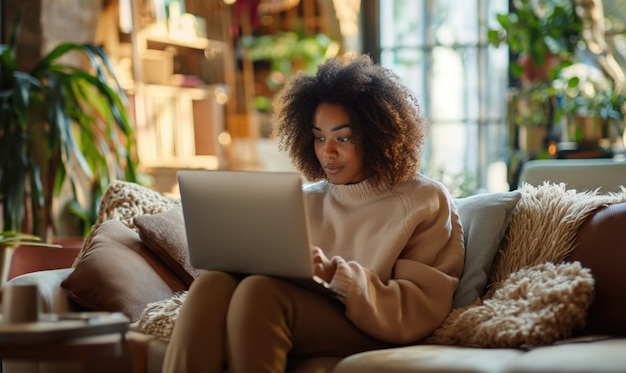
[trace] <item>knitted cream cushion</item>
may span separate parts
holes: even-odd
[[[94,225],[84,241],[82,248],[73,265],[75,266],[90,245],[91,241],[99,226],[106,220],[115,220],[119,221],[123,224],[136,232],[138,231],[133,220],[136,216],[140,216],[146,214],[154,214],[171,210],[181,205],[180,199],[172,198],[135,183],[119,180],[113,180],[107,188],[101,200],[97,219]]]

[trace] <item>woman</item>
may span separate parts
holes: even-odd
[[[313,242],[315,273],[344,296],[335,299],[310,291],[278,278],[256,275],[240,278],[223,272],[210,272],[201,276],[192,284],[174,329],[165,358],[164,371],[243,372],[281,372],[289,369],[288,361],[327,356],[341,357],[363,351],[414,343],[431,333],[449,313],[453,295],[463,268],[463,242],[460,221],[449,194],[441,184],[418,173],[426,126],[414,96],[393,73],[373,63],[369,57],[362,56],[349,61],[333,59],[321,65],[315,77],[302,73],[294,77],[275,101],[274,135],[280,149],[287,152],[304,177],[316,183],[304,188]]]

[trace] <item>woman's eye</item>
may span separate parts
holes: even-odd
[[[317,142],[322,142],[326,139],[324,137],[314,136],[314,140]]]
[[[336,139],[340,142],[346,142],[350,141],[350,137],[340,137]]]

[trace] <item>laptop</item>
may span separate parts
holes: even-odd
[[[343,296],[330,289],[329,284],[314,274],[306,208],[302,188],[302,178],[297,172],[232,171],[214,170],[182,170],[177,172],[191,265],[198,269],[216,270],[239,274],[261,274],[281,277],[311,289],[336,296]]]

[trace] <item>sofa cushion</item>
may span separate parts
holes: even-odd
[[[61,282],[66,279],[73,270],[73,268],[62,268],[64,269],[45,270],[32,272],[15,277],[8,283],[17,284],[36,285],[39,289],[41,304],[41,312],[46,313],[54,313],[75,312],[84,311],[76,303],[68,299],[65,292],[60,286]]]
[[[463,347],[449,346],[420,345],[364,352],[344,358],[334,369],[332,373],[377,373],[381,372],[390,373],[426,373],[441,372],[452,373],[456,372],[461,373],[471,372],[478,373],[482,372],[486,373],[499,372],[512,361],[524,354],[523,350],[511,349],[479,349]]]
[[[205,271],[194,268],[191,264],[190,260],[183,214],[182,213],[182,208],[178,207],[169,211],[150,215],[150,214],[138,216],[134,218],[134,223],[138,230],[140,238],[145,246],[158,257],[189,287],[194,279]]]
[[[609,339],[588,342],[582,341],[566,341],[550,346],[533,349],[512,360],[501,372],[506,373],[536,373],[541,372],[562,373],[622,373],[626,371],[626,339]]]
[[[591,334],[608,334],[626,336],[626,282],[625,278],[626,260],[626,235],[623,230],[626,226],[626,202],[609,205],[599,209],[580,229],[576,239],[577,245],[568,257],[568,261],[578,261],[584,266],[590,269],[595,281],[595,297],[588,311],[587,325],[584,331]]]
[[[85,238],[81,251],[74,262],[74,266],[78,263],[81,257],[90,243],[97,229],[104,221],[111,220],[115,220],[135,231],[138,231],[134,224],[134,217],[143,215],[154,214],[170,210],[180,206],[180,199],[169,197],[141,185],[127,181],[115,180],[110,183],[102,197],[99,207],[98,216],[94,225],[89,233]]]
[[[115,312],[123,312],[133,321],[137,320],[148,303],[169,298],[175,293],[187,289],[186,285],[166,266],[142,244],[138,234],[117,220],[106,220],[96,228],[90,243],[76,264],[74,270],[61,284],[68,297],[87,310]]]
[[[508,227],[513,211],[521,196],[519,191],[497,193],[485,193],[463,198],[459,198],[454,201],[459,213],[464,232],[465,250],[465,264],[463,273],[453,299],[453,308],[458,308],[471,304],[483,295],[483,291],[488,280],[488,275],[495,255],[501,241]]]

